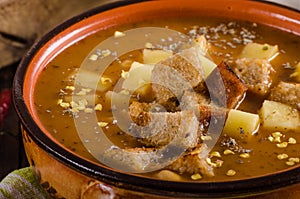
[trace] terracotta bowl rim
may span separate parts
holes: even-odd
[[[36,144],[57,160],[66,165],[83,174],[109,184],[115,185],[122,188],[158,195],[182,197],[205,197],[214,198],[223,197],[227,195],[231,197],[235,196],[250,195],[267,192],[280,188],[295,184],[300,182],[300,167],[298,167],[267,175],[247,179],[219,182],[173,182],[147,178],[137,176],[118,172],[111,169],[103,168],[98,165],[88,162],[81,158],[67,151],[62,147],[51,141],[42,131],[34,121],[24,101],[23,94],[23,85],[27,67],[39,49],[55,36],[64,30],[82,20],[105,11],[119,7],[146,2],[149,0],[130,0],[126,1],[119,1],[103,5],[76,16],[62,23],[46,34],[35,43],[23,58],[16,72],[13,87],[13,99],[14,105],[21,122],[22,126],[29,134]],[[293,11],[300,16],[300,12],[275,3],[256,1],[251,1],[257,3],[257,5],[267,5],[279,7]],[[242,0],[246,3],[250,1],[246,0]],[[238,2],[239,0],[231,0]]]

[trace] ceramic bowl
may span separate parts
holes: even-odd
[[[44,130],[43,125],[34,113],[33,96],[34,87],[38,76],[45,66],[59,53],[76,42],[90,35],[103,29],[125,24],[137,23],[146,20],[154,20],[159,17],[188,16],[206,16],[250,21],[294,33],[300,36],[300,12],[275,5],[256,1],[234,0],[185,0],[132,1],[117,2],[101,6],[71,19],[58,26],[40,39],[26,54],[20,64],[15,77],[13,94],[15,107],[20,119],[26,153],[30,164],[44,189],[54,198],[188,198],[213,198],[242,197],[261,194],[296,184],[300,181],[300,167],[282,171],[268,175],[242,180],[219,182],[202,182],[198,183],[184,182],[173,182],[147,178],[120,172],[106,167],[101,167],[97,164],[87,161],[64,147],[56,141],[50,138],[48,132]]]

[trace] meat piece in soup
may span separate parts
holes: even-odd
[[[134,27],[165,27],[184,33],[189,37],[186,44],[179,46],[171,38],[160,38],[161,41],[173,41],[174,45],[160,45],[146,43],[144,48],[131,51],[121,56],[109,49],[93,49],[96,44],[113,35],[115,31],[125,31],[134,28],[129,26],[117,27],[91,35],[67,49],[51,61],[41,73],[35,89],[35,102],[38,115],[46,129],[64,146],[100,165],[105,164],[107,160],[118,169],[164,180],[197,181],[219,181],[249,178],[282,170],[299,164],[299,145],[300,135],[299,106],[299,53],[300,38],[295,35],[254,23],[213,19],[174,19],[138,23]],[[101,130],[114,146],[101,151],[97,148],[102,145]],[[90,63],[96,63],[97,67],[80,70],[80,66],[86,56]],[[76,120],[87,125],[84,132],[77,132]],[[102,66],[103,59],[114,55],[114,61],[108,66]],[[77,84],[78,70],[83,78],[81,84]],[[168,152],[178,152],[178,156],[164,156]],[[106,67],[105,71],[99,76],[100,67]],[[122,36],[126,38],[125,32]]]

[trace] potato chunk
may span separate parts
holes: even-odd
[[[164,60],[165,60],[171,56],[173,55],[172,51],[161,50],[157,50],[145,49],[143,51],[143,58],[144,64],[156,64]]]
[[[89,70],[85,69],[80,69],[78,73],[76,75],[76,84],[84,88],[89,88],[94,89],[95,87],[97,91],[104,92],[108,90],[112,85],[112,80],[109,78],[104,76],[100,76],[100,74],[94,71]]]
[[[151,80],[151,76],[153,68],[153,65],[146,64],[142,64],[137,62],[133,62],[129,71],[124,73],[127,73],[121,76],[125,79],[123,83],[122,88],[126,90],[133,91],[137,90],[140,88],[144,88],[145,85],[149,84]],[[141,92],[144,92],[140,90],[138,90]]]
[[[262,120],[262,124],[263,128],[271,130],[294,130],[299,129],[300,124],[299,115],[298,111],[290,106],[288,105],[273,101],[265,100],[260,111],[260,116]]]
[[[223,131],[225,133],[229,136],[237,138],[244,138],[248,139],[249,138],[257,132],[260,122],[259,115],[246,112],[245,112],[238,110],[233,109],[229,111],[227,121],[226,119],[225,125]]]
[[[200,54],[199,53],[199,58],[203,67],[204,71],[205,78],[206,77],[208,77],[213,70],[217,67],[217,64],[216,64],[212,61],[206,57]]]
[[[249,43],[248,43],[244,48],[241,53],[239,57],[242,58],[252,58],[261,59],[265,59],[269,61],[273,60],[279,53],[278,52],[278,46],[276,45],[273,46],[268,44]]]
[[[200,60],[204,70],[205,77],[208,77],[211,72],[217,67],[217,63],[216,65],[212,60],[207,57],[209,57],[208,52],[209,47],[210,49],[210,45],[209,43],[206,39],[204,35],[201,35],[194,39],[194,41],[193,46],[197,48],[198,52],[198,54],[199,60]]]
[[[162,170],[156,174],[156,177],[160,178],[158,179],[173,181],[181,181],[182,179],[180,175],[176,174],[176,173],[169,170]]]

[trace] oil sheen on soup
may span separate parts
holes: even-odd
[[[268,174],[299,165],[299,155],[300,65],[299,52],[300,40],[297,36],[255,23],[214,19],[169,19],[114,28],[94,34],[78,42],[53,59],[41,73],[35,88],[35,104],[38,115],[44,126],[56,140],[75,153],[100,165],[108,159],[124,165],[125,170],[140,175],[166,180],[183,181],[219,181],[248,178]],[[130,36],[128,31],[141,27],[158,27],[167,31],[180,32],[183,40],[179,41],[171,35],[158,38],[160,44],[145,41],[140,47],[120,54],[111,48],[97,48],[98,44],[108,38],[125,40]],[[142,42],[137,39],[127,39],[133,45]],[[176,155],[164,158],[169,151],[175,151]],[[114,147],[106,147],[103,140],[112,143]],[[94,66],[82,68],[84,62]],[[106,57],[113,61],[104,64]]]

